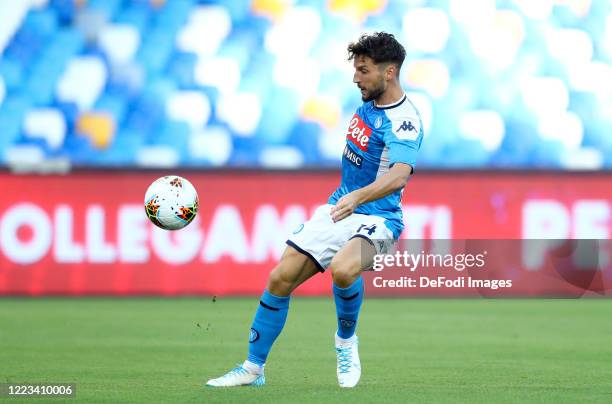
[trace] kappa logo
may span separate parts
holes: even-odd
[[[412,131],[416,131],[416,129],[413,125],[411,121],[405,122],[407,121],[403,121],[402,125],[396,130],[396,133],[398,133],[401,131],[408,131],[408,132]]]
[[[253,328],[251,328],[250,331],[249,339],[249,343],[253,343],[259,339],[259,332]]]
[[[372,129],[367,126],[359,116],[358,114],[355,114],[351,120],[349,126],[347,133],[347,139],[357,146],[361,151],[367,151]]]

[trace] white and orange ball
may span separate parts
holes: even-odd
[[[154,181],[148,188],[145,195],[144,205],[147,216],[156,226],[166,230],[177,230],[185,227],[194,220],[197,214],[199,201],[197,193],[193,185],[187,179],[173,175],[162,177]]]

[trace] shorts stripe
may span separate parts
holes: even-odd
[[[356,238],[361,238],[367,241],[374,247],[376,247],[374,243],[371,239],[364,235],[360,234],[354,234],[349,240]]]

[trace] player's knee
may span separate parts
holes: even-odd
[[[354,261],[350,260],[340,261],[332,260],[332,262],[329,269],[331,270],[333,281],[337,286],[343,288],[348,287],[356,280],[359,275],[361,271],[360,261]]]
[[[274,295],[279,296],[286,296],[290,294],[292,290],[292,283],[288,276],[284,272],[280,266],[278,266],[273,270],[272,270],[268,278],[267,290]]]
[[[268,279],[267,289],[271,293],[278,296],[286,296],[290,295],[297,285],[297,276],[299,272],[294,271],[295,263],[286,253],[278,264],[271,272]]]
[[[300,283],[300,275],[308,263],[308,258],[299,252],[292,248],[287,248],[283,254],[279,263],[271,272],[268,279],[267,288],[270,293],[279,296],[288,296]]]

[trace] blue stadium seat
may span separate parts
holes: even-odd
[[[127,114],[128,108],[128,103],[126,99],[116,94],[108,93],[104,93],[97,101],[94,109],[97,111],[103,111],[109,113],[113,116],[115,121],[119,123],[123,122]]]
[[[183,89],[192,88],[195,86],[194,76],[194,72],[197,61],[197,55],[189,52],[175,52],[170,58],[167,70],[169,75],[176,81],[178,87]]]
[[[50,0],[50,7],[57,12],[58,19],[61,23],[66,24],[72,22],[77,11],[78,7],[74,0]]]
[[[157,129],[149,139],[148,144],[169,146],[175,149],[184,161],[189,158],[188,153],[190,129],[188,124],[186,122],[167,120]]]
[[[75,28],[64,27],[59,30],[58,31],[51,46],[54,46],[58,54],[63,54],[64,58],[67,58],[79,52],[83,48],[85,40],[83,34]]]
[[[157,27],[171,35],[175,35],[178,30],[187,20],[190,12],[195,2],[191,0],[173,0],[171,1],[167,1],[163,7],[155,15],[155,23]]]
[[[24,67],[22,63],[17,60],[7,55],[0,59],[0,74],[2,77],[7,91],[16,91],[20,86],[24,78]]]
[[[149,25],[152,13],[150,7],[146,4],[132,4],[120,11],[115,20],[116,23],[129,25],[133,27],[140,33],[141,37],[144,37]]]
[[[1,107],[0,106],[0,111],[8,115],[13,119],[17,120],[20,124],[24,116],[28,109],[32,107],[32,101],[28,94],[23,92],[15,92],[6,97]]]
[[[612,169],[612,147],[611,147],[603,150],[604,154],[604,168],[609,170]]]
[[[2,131],[2,135],[0,137],[0,162],[4,162],[4,153],[7,148],[14,144],[18,140],[20,136],[21,124],[21,118],[17,116],[12,114],[3,108],[0,108],[0,127]]]
[[[145,67],[148,72],[155,75],[165,69],[173,50],[174,40],[173,34],[161,27],[151,30],[146,34],[136,57],[136,60]]]
[[[106,15],[108,19],[112,19],[119,10],[122,5],[122,0],[89,0],[85,3],[89,9],[94,9],[102,12]]]
[[[303,164],[337,167],[341,159],[322,154],[318,140],[331,131],[341,137],[350,116],[362,102],[351,77],[351,62],[345,61],[347,45],[360,31],[391,30],[402,40],[404,17],[410,8],[425,7],[441,10],[449,17],[452,32],[440,53],[425,53],[410,47],[401,79],[407,90],[420,92],[431,107],[432,118],[419,157],[419,167],[450,168],[564,168],[568,151],[558,142],[541,139],[538,133],[539,116],[527,106],[522,94],[525,77],[552,77],[563,83],[569,94],[568,110],[578,116],[584,128],[582,147],[602,152],[605,166],[612,167],[612,138],[608,104],[588,80],[576,84],[568,61],[553,56],[548,43],[550,30],[567,28],[584,31],[593,44],[593,62],[610,65],[612,57],[603,43],[609,6],[604,2],[586,2],[587,13],[580,16],[570,4],[555,4],[547,23],[551,29],[543,31],[542,22],[523,14],[522,7],[502,0],[495,1],[497,10],[506,10],[519,20],[507,20],[499,29],[511,29],[514,22],[519,21],[525,34],[512,66],[498,69],[479,52],[469,33],[473,26],[452,17],[448,0],[437,0],[411,5],[401,0],[381,1],[382,9],[373,11],[358,26],[351,22],[352,17],[329,11],[343,4],[320,0],[291,2],[287,7],[307,6],[320,14],[321,30],[307,57],[320,63],[321,73],[317,91],[336,100],[340,106],[342,118],[335,129],[323,129],[317,123],[301,121],[301,109],[309,97],[278,83],[274,72],[282,58],[303,56],[275,54],[267,37],[271,29],[284,29],[279,4],[238,0],[130,0],[49,0],[31,8],[0,54],[0,73],[5,91],[0,106],[0,155],[13,144],[32,144],[53,155],[65,155],[77,164],[110,165],[138,165],[141,148],[157,145],[174,148],[166,156],[180,156],[180,164],[209,165],[206,149],[197,156],[189,154],[189,141],[200,135],[199,131],[222,126],[221,134],[214,135],[225,144],[219,150],[230,154],[228,166],[259,166],[263,161],[284,164],[271,155],[278,151],[303,159]],[[75,104],[60,102],[56,95],[58,83],[72,58],[93,54],[104,61],[109,75],[92,109],[109,112],[117,124],[114,140],[107,149],[94,149],[88,139],[75,133],[75,122],[81,112]],[[254,94],[261,107],[261,116],[253,133],[232,133],[218,107],[227,90],[196,81],[199,64],[210,58],[228,58],[238,63],[241,77],[236,92]],[[197,55],[179,47],[178,36],[201,6],[223,7],[231,20],[231,29],[214,54]],[[39,140],[21,137],[24,116],[30,108],[58,108],[64,116],[68,131],[65,144],[60,151],[46,150]],[[498,150],[488,151],[478,141],[465,139],[458,124],[467,111],[494,110],[504,119],[505,136]],[[178,90],[202,91],[210,103],[211,114],[204,128],[190,128],[166,115],[166,102]],[[98,36],[105,24],[124,24],[132,27],[140,34],[140,44],[132,59],[117,65],[122,48],[117,47],[117,54],[101,48]],[[443,82],[418,69],[408,72],[411,63],[422,59],[433,59],[449,69],[449,87],[437,95],[431,91],[431,83]],[[251,10],[266,7],[270,10],[259,13]],[[605,70],[597,80],[605,81]],[[214,163],[225,161],[226,154]],[[201,41],[213,40],[202,35]],[[366,8],[376,3],[361,4]]]
[[[533,151],[529,156],[532,167],[536,168],[563,169],[563,160],[565,152],[563,145],[559,141],[549,140],[543,140],[537,144]]]
[[[263,142],[257,138],[247,138],[235,136],[233,139],[233,153],[228,163],[232,166],[241,167],[251,167],[259,165],[259,156],[264,146]]]
[[[30,11],[22,25],[22,29],[35,32],[44,38],[50,36],[57,30],[58,24],[57,14],[53,8],[47,8],[43,9]]]
[[[253,17],[251,13],[251,5],[249,1],[235,0],[216,0],[211,1],[207,1],[204,3],[222,5],[229,13],[233,21],[240,23],[246,21],[251,24]]]
[[[79,114],[78,107],[74,102],[59,102],[55,101],[54,107],[58,108],[63,113],[69,133],[73,129]]]
[[[24,66],[28,66],[35,58],[38,53],[43,47],[45,39],[41,34],[32,29],[22,27],[16,34],[8,47],[5,51],[5,55],[18,61]]]
[[[286,143],[289,145],[294,146],[301,150],[304,158],[304,163],[315,167],[321,158],[318,142],[323,130],[319,124],[312,122],[306,122],[299,120],[294,125],[290,133]]]
[[[298,118],[298,100],[297,96],[293,91],[286,89],[280,89],[269,95],[267,100],[263,105],[263,110],[259,126],[257,130],[257,136],[266,143],[273,145],[284,144],[289,135],[289,132]]]
[[[126,116],[125,127],[130,130],[150,135],[165,121],[165,103],[169,95],[174,91],[176,87],[174,83],[166,78],[161,77],[150,81],[144,89],[140,97],[132,102],[130,110]]]
[[[255,41],[244,34],[240,35],[236,34],[232,35],[224,41],[223,46],[219,49],[218,54],[221,57],[226,57],[231,58],[237,61],[243,73],[249,64],[252,49],[256,49],[257,45]]]
[[[76,165],[90,165],[90,162],[94,161],[99,152],[91,143],[90,139],[87,137],[74,132],[66,136],[64,147],[67,157]]]
[[[99,151],[98,152],[95,157],[95,161],[96,165],[127,166],[135,164],[136,155],[144,143],[144,135],[138,132],[127,130],[120,130],[115,134],[115,138],[108,149]]]
[[[32,105],[38,107],[43,107],[52,104],[54,99],[55,87],[56,81],[51,79],[52,74],[48,73],[49,69],[37,69],[35,73],[32,74],[26,82],[23,88],[26,93],[28,94],[32,101]]]

